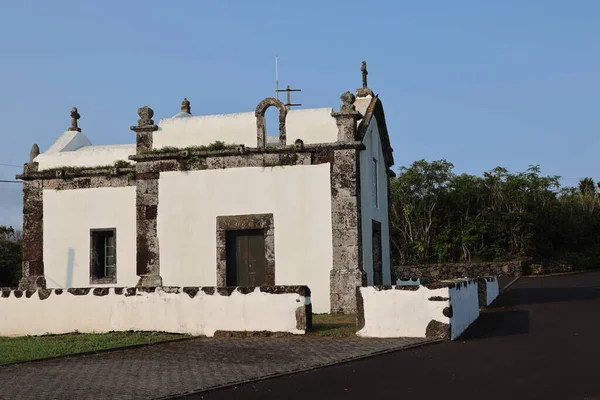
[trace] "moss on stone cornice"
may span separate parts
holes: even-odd
[[[25,180],[48,179],[70,179],[80,177],[103,176],[116,176],[127,175],[130,173],[135,173],[135,167],[130,161],[118,160],[112,165],[108,165],[92,167],[81,167],[65,166],[48,169],[40,171],[30,171],[21,175],[17,175],[17,179]]]
[[[312,152],[317,152],[325,150],[346,149],[353,149],[364,150],[365,148],[362,142],[356,141],[350,141],[346,142],[338,142],[314,144],[304,144],[300,142],[288,145],[275,145],[262,148],[252,147],[246,147],[243,145],[227,145],[222,149],[211,149],[207,146],[198,146],[182,148],[175,148],[169,147],[129,156],[129,159],[135,161],[154,161],[172,159],[183,159],[213,157],[218,157],[237,156],[241,154],[256,154],[261,153],[266,154],[281,153]]]

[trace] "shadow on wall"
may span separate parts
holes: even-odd
[[[69,247],[68,252],[67,264],[66,279],[66,288],[72,288],[73,286],[74,261],[74,249]]]

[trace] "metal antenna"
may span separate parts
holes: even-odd
[[[288,84],[286,89],[279,89],[278,72],[278,56],[275,56],[275,67],[276,89],[276,97],[278,101],[279,99],[279,93],[282,92],[286,92],[287,94],[287,102],[285,105],[288,110],[290,110],[292,106],[300,106],[303,104],[292,104],[291,101],[291,92],[299,92],[302,90],[300,89],[291,89],[289,85]]]
[[[278,93],[279,95],[278,77],[278,56],[275,56],[275,69],[276,87],[276,96],[277,100],[279,100]]]
[[[290,110],[292,106],[300,106],[303,104],[292,104],[291,101],[291,92],[299,92],[302,90],[300,89],[291,89],[289,85],[288,84],[286,89],[278,90],[276,91],[281,92],[286,92],[287,94],[287,102],[285,105],[288,110]]]

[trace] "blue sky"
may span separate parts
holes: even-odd
[[[136,108],[147,104],[155,110],[155,119],[176,114],[183,96],[189,98],[195,115],[251,111],[262,98],[274,95],[274,55],[279,55],[280,84],[302,88],[292,99],[306,107],[339,107],[341,93],[361,86],[360,61],[369,61],[369,85],[383,101],[397,165],[406,165],[417,159],[446,159],[454,163],[456,172],[479,174],[500,164],[512,171],[524,170],[529,164],[540,164],[543,173],[564,176],[563,184],[571,185],[584,175],[600,179],[600,29],[600,2],[593,0],[523,0],[323,1],[148,1],[46,1],[2,0],[0,7],[0,119],[3,124],[0,139],[0,164],[21,165],[27,161],[31,144],[38,143],[43,152],[69,125],[69,110],[76,105],[82,116],[79,124],[94,144],[133,143],[134,135],[128,128],[137,121]],[[20,224],[20,184],[0,184],[0,224]],[[19,168],[1,165],[0,179],[13,179]]]

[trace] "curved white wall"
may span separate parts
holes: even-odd
[[[182,148],[196,146],[207,146],[216,141],[222,141],[228,144],[243,144],[248,147],[257,147],[257,127],[254,112],[201,116],[196,116],[181,118],[168,118],[160,120],[159,130],[153,133],[153,148],[158,149],[166,147],[177,147]]]
[[[126,144],[124,145],[90,146],[85,146],[72,151],[64,151],[53,153],[45,153],[38,156],[35,160],[38,164],[38,171],[63,167],[89,167],[112,166],[117,161],[124,161],[135,164],[127,158],[136,153],[136,144]]]
[[[185,117],[181,118],[170,118],[162,119],[159,123],[159,130],[153,133],[153,148],[176,147],[206,146],[216,141],[222,141],[228,144],[243,144],[248,147],[257,147],[257,129],[255,113],[250,111],[244,113]],[[321,108],[317,109],[297,109],[289,110],[286,117],[286,128],[287,144],[292,145],[296,139],[300,139],[307,143],[327,143],[336,141],[338,130],[335,119],[331,115],[333,110],[329,108]]]
[[[363,253],[363,267],[367,274],[367,285],[373,285],[372,232],[372,220],[380,221],[381,225],[382,249],[383,284],[391,285],[391,271],[388,203],[388,180],[376,118],[372,117],[362,144],[367,148],[360,153],[360,172],[362,239]],[[373,158],[378,160],[378,205],[373,194],[374,167]]]
[[[43,190],[43,209],[44,217],[43,224],[44,243],[43,248],[45,276],[49,288],[125,286],[136,286],[138,279],[136,271],[136,187],[123,187],[64,190]],[[90,285],[90,230],[94,228],[117,228],[117,283],[113,285]]]
[[[162,172],[159,179],[158,234],[160,253],[160,267],[164,285],[175,286],[216,286],[216,216],[272,213],[274,221],[275,263],[275,285],[307,285],[311,289],[313,312],[330,312],[330,271],[332,267],[332,240],[330,164],[322,165],[243,168],[181,172]]]
[[[321,108],[317,109],[293,109],[288,111],[286,119],[286,134],[287,144],[293,144],[297,139],[301,139],[305,144],[324,143],[329,143],[337,141],[338,130],[335,118],[331,116],[333,109],[329,108]]]

